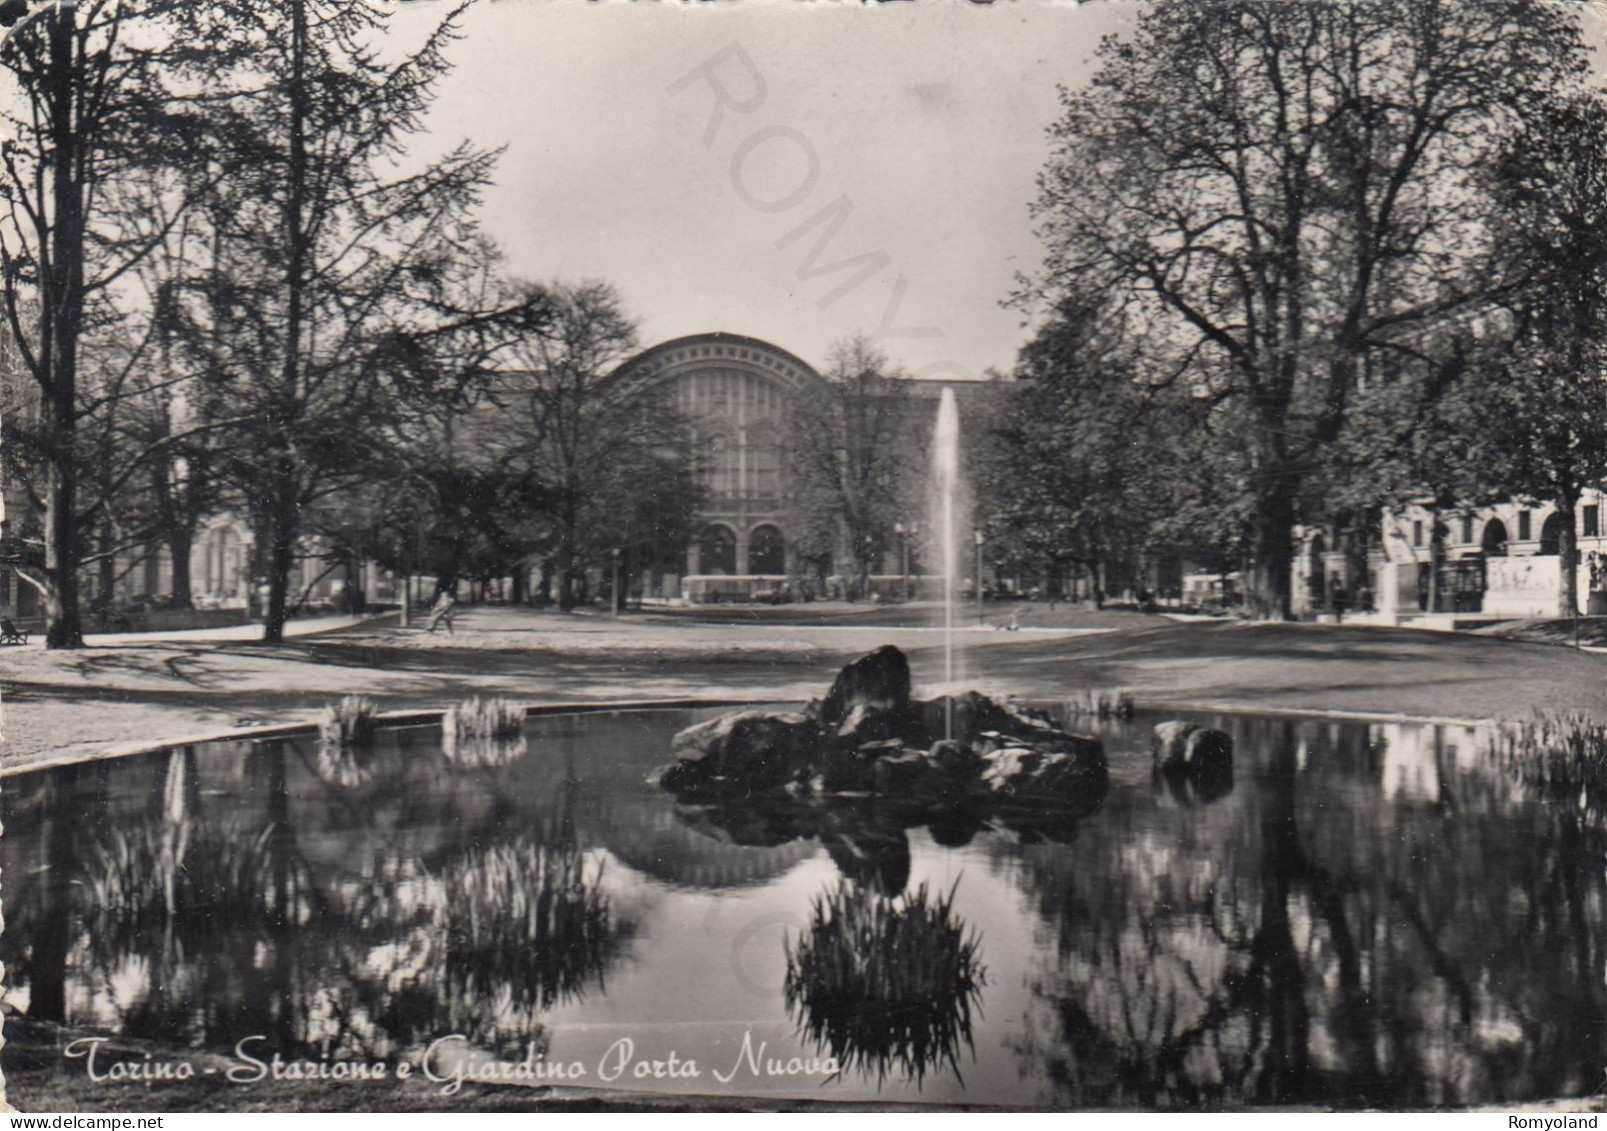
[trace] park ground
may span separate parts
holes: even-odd
[[[290,642],[273,648],[253,642],[251,628],[92,638],[81,652],[47,652],[36,643],[0,651],[0,771],[120,753],[160,744],[312,720],[322,707],[346,694],[368,694],[386,711],[438,711],[471,694],[498,695],[531,705],[641,701],[794,701],[819,696],[843,662],[886,643],[908,652],[916,685],[935,690],[946,684],[941,611],[934,606],[815,606],[631,612],[619,618],[498,606],[462,609],[452,634],[398,626],[394,617],[358,623],[310,622]],[[1576,650],[1557,633],[1473,635],[1374,627],[1174,620],[1151,614],[1031,606],[991,606],[980,620],[969,608],[958,620],[954,685],[1051,703],[1086,688],[1125,688],[1144,706],[1456,719],[1520,716],[1535,710],[1607,712],[1607,655]]]
[[[607,616],[497,607],[463,609],[452,635],[398,627],[394,617],[354,624],[335,620],[305,622],[290,643],[272,648],[253,643],[247,627],[143,636],[94,637],[82,652],[47,652],[36,644],[0,651],[5,736],[0,772],[127,751],[176,740],[312,719],[321,707],[344,694],[368,694],[392,711],[439,710],[469,694],[497,694],[532,704],[654,700],[777,701],[817,697],[842,662],[888,642],[908,651],[916,684],[931,689],[945,679],[940,612],[930,606],[719,608]],[[1607,655],[1565,647],[1555,626],[1522,626],[1499,635],[1451,634],[1392,628],[1174,620],[1133,612],[1007,607],[961,618],[956,683],[1035,700],[1056,700],[1083,688],[1126,688],[1146,707],[1205,706],[1275,712],[1480,719],[1546,710],[1607,711]],[[363,1087],[362,1110],[609,1111],[685,1107],[683,1100],[474,1087],[449,1099],[421,1085],[389,1082]],[[13,1099],[34,1111],[102,1109],[102,1087],[58,1072],[62,1033],[15,1016],[7,1022],[7,1075]],[[120,1094],[117,1111],[345,1109],[352,1097],[294,1082],[256,1086],[248,1093],[199,1080]],[[698,1110],[814,1110],[817,1105],[737,1099],[697,1101]],[[1499,1109],[1547,1114],[1600,1109],[1600,1096]],[[171,1051],[121,1040],[119,1052]]]

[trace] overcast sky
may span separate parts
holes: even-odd
[[[988,6],[949,0],[884,5],[753,0],[706,4],[484,0],[468,12],[430,128],[440,139],[508,147],[483,215],[515,274],[536,280],[602,278],[615,284],[640,322],[644,346],[686,334],[717,329],[764,338],[820,366],[832,341],[856,329],[876,334],[892,358],[920,376],[962,376],[1011,367],[1025,336],[1018,311],[1001,307],[1019,271],[1032,271],[1041,258],[1028,210],[1048,149],[1046,130],[1058,117],[1058,86],[1084,83],[1101,36],[1129,28],[1139,6],[1132,0],[1009,0]],[[417,36],[448,10],[443,0],[405,0],[394,28],[401,42]],[[808,273],[810,256],[844,206],[852,208],[815,263],[816,270],[861,255],[865,267]],[[730,103],[705,145],[718,100],[716,82]]]
[[[534,279],[598,277],[615,283],[641,324],[644,345],[699,331],[721,330],[761,337],[822,366],[831,341],[857,329],[882,333],[881,346],[909,370],[931,376],[965,376],[1010,367],[1024,338],[1018,312],[1000,307],[1017,273],[1039,260],[1028,211],[1058,105],[1057,83],[1081,84],[1100,36],[1123,27],[1136,10],[1131,3],[1020,2],[990,8],[952,0],[924,0],[920,4],[803,6],[759,0],[713,5],[579,3],[574,0],[483,0],[465,18],[450,77],[430,122],[434,134],[508,147],[483,215],[517,275]],[[865,267],[807,273],[810,254],[844,205],[851,207],[815,267],[863,256]],[[404,6],[395,31],[414,34],[446,10],[435,0],[414,0]],[[727,110],[707,146],[718,82],[741,110]]]

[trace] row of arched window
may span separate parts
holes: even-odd
[[[714,523],[704,527],[698,539],[698,571],[702,574],[718,574],[733,575],[738,573],[737,539],[734,531],[724,524]],[[774,525],[764,524],[754,528],[749,537],[746,574],[784,575],[786,571],[785,540],[780,530]]]

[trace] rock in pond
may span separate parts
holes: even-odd
[[[889,644],[847,665],[840,671],[819,710],[821,729],[834,733],[857,707],[902,716],[909,708],[911,683],[908,662],[901,650]]]
[[[1210,769],[1216,771],[1232,766],[1233,746],[1231,737],[1222,732],[1179,720],[1157,724],[1152,735],[1152,754],[1155,767],[1161,770],[1193,770]]]
[[[710,787],[724,782],[746,790],[776,789],[808,778],[817,741],[815,723],[803,714],[746,711],[724,716],[687,728],[676,735],[671,746],[680,763],[664,775],[662,783],[674,789],[671,779],[680,771],[678,780]]]
[[[672,742],[678,764],[659,772],[655,782],[679,795],[706,799],[767,796],[870,797],[933,812],[980,805],[986,808],[1044,803],[1098,804],[1107,783],[1105,754],[1098,740],[1062,731],[1046,717],[975,692],[912,703],[909,668],[903,653],[889,645],[852,662],[837,676],[827,697],[798,713],[739,712],[686,728]]]

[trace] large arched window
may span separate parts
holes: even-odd
[[[1505,556],[1507,552],[1508,532],[1503,522],[1498,519],[1492,519],[1485,525],[1481,539],[1481,547],[1485,555],[1491,557]]]
[[[750,497],[768,499],[777,498],[781,494],[782,458],[781,442],[777,431],[772,425],[763,424],[749,430],[747,437],[747,469],[749,481],[747,485]]]
[[[1563,520],[1559,514],[1553,513],[1546,520],[1542,526],[1538,554],[1556,556],[1560,551],[1560,542],[1563,529]]]
[[[719,574],[730,575],[736,573],[736,538],[730,528],[717,524],[712,524],[704,528],[699,538],[699,571],[703,574]]]
[[[740,466],[740,451],[737,444],[724,433],[716,432],[705,437],[701,446],[701,469],[705,484],[711,494],[717,497],[734,497],[738,490],[738,473]]]
[[[781,575],[786,572],[785,549],[784,539],[779,529],[772,525],[766,524],[755,528],[750,536],[749,551],[749,570],[750,574]]]

